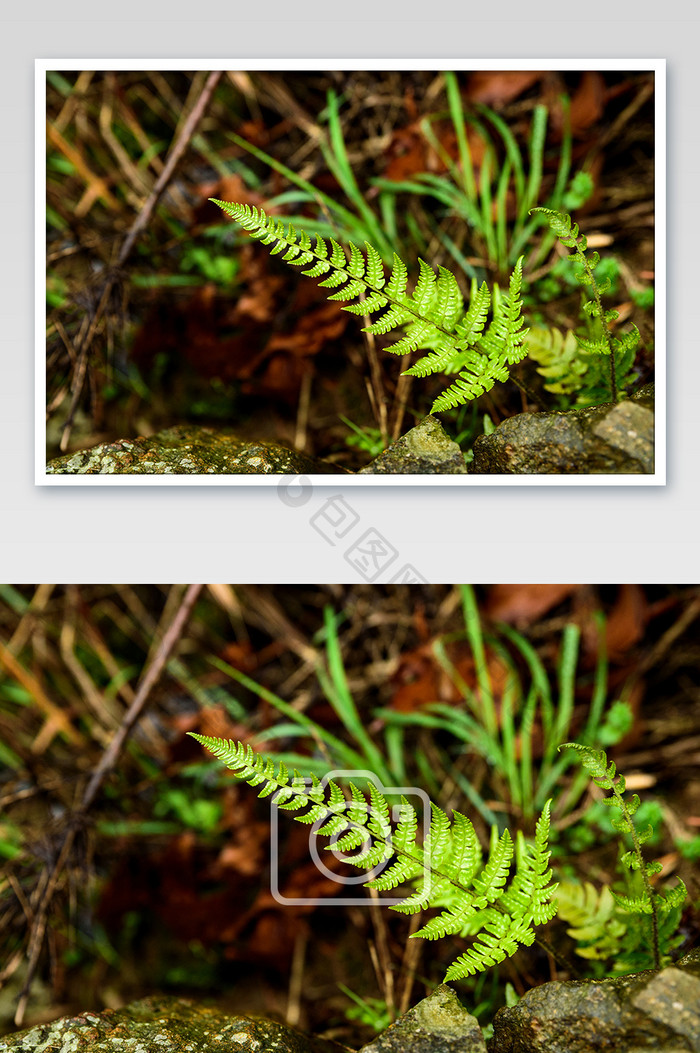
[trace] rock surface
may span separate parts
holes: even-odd
[[[173,474],[275,474],[290,475],[313,474],[342,474],[344,469],[330,463],[312,458],[302,453],[274,444],[244,441],[232,433],[199,426],[174,426],[147,438],[126,439],[100,444],[90,449],[61,456],[49,462],[46,470],[47,474],[146,474],[150,475]]]
[[[0,1038],[0,1053],[130,1053],[233,1053],[268,1053],[347,1053],[345,1047],[307,1036],[283,1024],[241,1016],[229,1016],[186,999],[153,996],[136,1002],[120,1010],[108,1010],[98,1013],[87,1012],[72,1018],[66,1018]]]
[[[486,1053],[486,1045],[477,1020],[462,1006],[453,990],[444,983],[368,1044],[363,1047],[360,1053]]]
[[[650,971],[607,980],[550,982],[528,991],[515,1006],[499,1010],[495,1017],[489,1053],[649,1053],[700,1053],[700,949],[658,972]],[[121,1009],[82,1013],[0,1038],[0,1053],[223,1053],[351,1053],[336,1043],[311,1037],[278,1022],[228,1014],[184,998],[151,996]],[[443,984],[363,1048],[359,1053],[486,1053],[487,1047],[477,1020],[463,1007],[451,987]]]
[[[492,1053],[632,1053],[652,1049],[657,1053],[698,1053],[700,1049],[700,951],[693,951],[677,963],[658,972],[650,971],[607,980],[550,982],[528,991],[515,1007],[500,1009],[494,1019]]]
[[[522,414],[506,419],[489,436],[479,436],[474,445],[474,459],[470,469],[471,474],[651,474],[654,470],[654,422],[653,401],[646,396],[618,403],[560,412]]]
[[[438,419],[433,416],[428,416],[418,425],[400,438],[368,465],[361,469],[358,474],[466,474],[466,467],[463,455],[459,447],[447,434]]]

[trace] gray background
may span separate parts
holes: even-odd
[[[667,58],[668,483],[666,487],[418,487],[347,488],[345,495],[360,521],[352,539],[374,527],[399,553],[380,581],[389,580],[408,563],[426,580],[531,581],[689,580],[696,576],[700,503],[698,483],[700,358],[697,333],[700,281],[696,280],[700,173],[698,21],[686,17],[691,5],[678,1],[582,5],[569,17],[562,15],[563,3],[503,2],[481,6],[435,2],[424,6],[379,0],[354,4],[354,20],[341,5],[268,1],[253,6],[235,1],[197,5],[121,2],[100,10],[93,2],[33,5],[33,20],[3,17],[1,38],[2,194],[0,393],[1,464],[0,577],[17,581],[238,580],[246,581],[363,580],[343,557],[350,540],[330,544],[308,522],[338,487],[312,490],[297,507],[283,502],[274,487],[34,487],[34,58],[228,58],[231,67],[248,57],[317,57],[337,66],[343,58],[471,58]]]

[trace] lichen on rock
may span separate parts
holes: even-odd
[[[467,474],[463,455],[458,445],[449,437],[436,417],[429,416],[400,438],[368,465],[360,470],[359,474]]]
[[[47,465],[46,474],[101,474],[179,475],[202,474],[215,475],[268,474],[292,475],[303,474],[338,474],[344,471],[338,466],[277,444],[246,441],[229,431],[199,426],[179,425],[164,430],[148,438],[122,439],[52,459]]]
[[[164,996],[151,996],[120,1009],[85,1013],[34,1027],[0,1039],[0,1053],[131,1053],[222,1053],[235,1050],[242,1053],[346,1053],[345,1048],[335,1043],[310,1037],[286,1025],[269,1020],[230,1015],[188,999]]]
[[[470,468],[471,474],[654,474],[654,420],[653,403],[647,398],[560,412],[525,413],[506,419],[490,435],[479,436],[474,445],[474,460]]]

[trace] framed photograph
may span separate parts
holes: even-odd
[[[41,60],[36,62],[36,335],[36,484],[55,485],[278,485],[282,479],[307,477],[341,491],[353,485],[661,485],[665,483],[665,60],[440,60],[342,60],[342,68],[319,69],[319,60],[191,61]]]

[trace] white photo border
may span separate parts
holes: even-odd
[[[312,475],[313,486],[351,487],[400,486],[480,487],[485,486],[664,486],[666,482],[666,140],[666,59],[628,58],[615,59],[487,58],[377,59],[264,58],[252,59],[153,59],[56,58],[35,60],[35,485],[40,486],[260,486],[279,486],[289,477],[276,474],[250,475],[92,475],[46,474],[46,399],[45,274],[46,142],[46,73],[51,70],[170,71],[250,70],[297,71],[325,69],[346,70],[424,70],[453,69],[458,71],[509,70],[630,70],[655,73],[655,120],[654,141],[655,169],[654,205],[655,301],[655,472],[647,475],[418,475]]]

